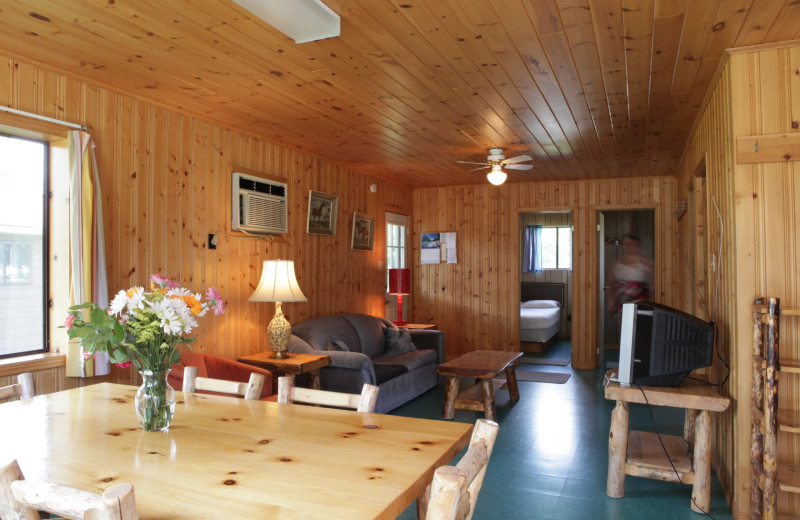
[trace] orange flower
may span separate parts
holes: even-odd
[[[202,311],[202,304],[192,295],[172,295],[171,298],[183,300],[190,309],[191,314],[196,315],[200,314]]]

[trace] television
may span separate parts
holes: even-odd
[[[635,301],[623,305],[622,312],[618,380],[622,385],[678,386],[692,371],[712,364],[714,347],[714,330],[711,324],[693,316],[667,306],[647,301]]]

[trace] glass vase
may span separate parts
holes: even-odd
[[[140,372],[143,382],[137,391],[135,397],[135,404],[138,421],[142,429],[146,431],[161,431],[169,429],[175,406],[175,395],[174,390],[167,381],[169,370],[157,371],[144,370]]]

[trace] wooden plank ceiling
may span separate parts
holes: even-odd
[[[0,0],[0,52],[49,67],[231,128],[257,135],[407,186],[418,187],[486,183],[484,172],[471,172],[456,160],[483,161],[491,147],[504,147],[506,156],[531,154],[534,170],[509,172],[509,182],[675,174],[679,157],[724,48],[800,39],[800,1],[787,0],[326,0],[342,17],[341,37],[299,45],[229,0]],[[0,104],[14,106],[14,99],[0,99]]]

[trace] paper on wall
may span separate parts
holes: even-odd
[[[439,233],[423,233],[421,237],[421,264],[437,264],[441,261],[439,260],[440,252],[441,242]]]
[[[447,263],[457,263],[457,257],[456,236],[456,232],[450,232],[446,233],[440,233],[440,240],[442,244],[442,247],[446,249],[446,253],[443,257],[443,259],[446,259]]]

